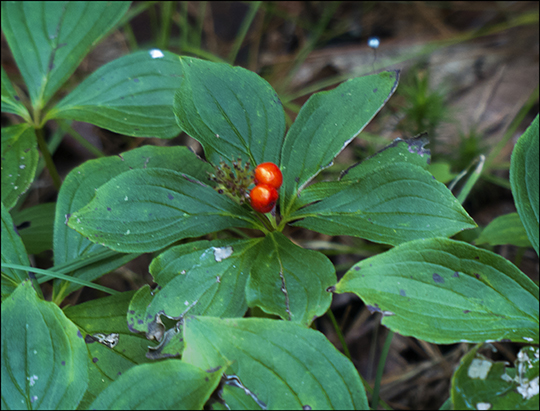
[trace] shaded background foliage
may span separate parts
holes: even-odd
[[[347,2],[134,2],[119,29],[102,41],[81,64],[65,89],[65,93],[105,63],[138,50],[156,47],[174,52],[242,66],[258,73],[276,89],[285,106],[290,126],[301,106],[313,92],[333,88],[343,80],[381,70],[402,69],[402,80],[395,96],[362,134],[363,139],[356,139],[337,157],[335,166],[321,173],[318,180],[328,178],[379,150],[395,138],[428,131],[435,168],[430,171],[448,181],[481,154],[487,156],[483,174],[463,206],[481,227],[497,217],[515,211],[508,181],[509,158],[516,140],[538,112],[538,2],[421,2],[407,3]],[[467,349],[467,344],[440,346],[396,335],[388,357],[380,396],[394,408],[438,408],[447,396],[449,383],[454,367]],[[63,179],[72,168],[97,155],[113,155],[146,144],[166,146],[186,145],[203,156],[200,144],[183,133],[172,140],[127,137],[84,123],[74,122],[70,125],[48,122],[48,140],[54,148],[54,161]],[[362,302],[352,294],[336,295],[332,304],[357,368],[366,379],[373,380],[378,356],[386,335],[378,313],[372,316]],[[388,247],[351,237],[323,235],[292,226],[285,233],[301,246],[322,251],[330,257],[340,277],[360,259],[382,252]],[[101,279],[103,284],[121,291],[133,290],[153,281],[147,270],[152,256],[148,253]],[[533,250],[502,245],[489,248],[513,262],[534,280],[538,282],[538,259]],[[28,192],[20,209],[56,200],[56,192],[49,174],[44,170]],[[2,65],[16,85],[23,83],[2,36]],[[498,351],[494,359],[513,362],[520,346],[496,343]],[[327,316],[316,320],[316,326],[340,349],[340,343]],[[72,294],[65,302],[74,304],[96,298],[96,290],[82,289]],[[33,257],[35,266],[46,268],[51,265],[51,254],[46,244]],[[2,125],[13,124],[16,116],[2,113]],[[381,39],[378,49],[368,47],[368,39],[373,36]],[[475,234],[469,233],[461,239],[474,240]],[[24,237],[24,224],[18,229]]]

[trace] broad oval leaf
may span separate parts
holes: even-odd
[[[515,342],[538,342],[538,312],[539,288],[514,265],[499,255],[461,242],[443,238],[406,242],[385,253],[363,260],[348,271],[336,286],[336,293],[352,292],[360,296],[372,309],[383,313],[383,324],[405,336],[411,336],[434,343],[443,344],[462,342],[481,342],[508,339]]]
[[[466,410],[491,409],[508,410],[534,410],[538,408],[539,348],[529,346],[521,349],[517,356],[514,368],[507,368],[507,362],[494,362],[478,353],[478,346],[461,359],[460,364],[452,376],[451,395],[453,409]]]
[[[219,384],[221,377],[221,370],[203,370],[179,360],[170,359],[165,361],[135,366],[104,390],[91,405],[89,409],[127,409],[148,410],[152,409],[175,410],[182,409],[191,410],[202,409],[205,403]]]
[[[24,245],[14,226],[11,216],[7,210],[3,203],[1,205],[1,216],[2,220],[1,229],[1,259],[2,263],[8,263],[26,266],[30,266],[28,256]],[[28,278],[28,274],[26,271],[2,267],[1,286],[1,291],[2,301],[15,290],[18,285]]]
[[[219,194],[212,188],[185,174],[166,169],[156,168],[130,170],[111,180],[96,190],[96,196],[89,204],[69,218],[68,225],[82,234],[92,241],[121,252],[149,252],[157,250],[184,238],[199,236],[231,227],[256,227],[260,224],[250,212],[224,195]]]
[[[289,130],[284,141],[282,151],[281,167],[283,174],[283,185],[281,189],[281,211],[283,215],[289,214],[292,210],[298,195],[305,185],[323,169],[332,165],[334,159],[354,137],[358,135],[379,111],[396,89],[399,76],[399,71],[391,71],[353,79],[347,81],[331,91],[320,92],[311,96],[301,109],[295,121]]]
[[[188,315],[200,315],[226,317],[242,317],[247,310],[245,291],[247,279],[261,242],[257,239],[242,240],[226,239],[228,240],[201,241],[180,245],[169,249],[155,258],[148,269],[158,285],[149,298],[146,290],[136,297],[130,307],[127,318],[129,328],[134,332],[144,332],[150,337],[160,322],[160,314],[178,320]]]
[[[333,192],[321,201],[302,208],[291,215],[290,219],[303,219],[292,224],[330,235],[349,235],[367,239],[375,242],[394,245],[417,239],[453,235],[460,231],[476,227],[475,223],[447,188],[421,167],[410,163],[399,162],[388,164],[384,163],[372,168],[358,180],[335,183]]]
[[[285,117],[281,102],[272,87],[263,79],[256,74],[240,67],[233,67],[224,63],[216,63],[188,57],[181,57],[180,61],[185,78],[174,99],[174,111],[179,127],[202,144],[207,159],[215,165],[222,159],[232,161],[241,156],[243,160],[249,160],[253,166],[266,161],[279,164],[281,147],[285,130]]]
[[[259,253],[253,264],[246,288],[247,301],[250,307],[258,306],[267,313],[278,315],[284,319],[299,322],[305,325],[310,325],[315,318],[324,314],[331,304],[332,296],[326,289],[336,283],[335,268],[328,258],[322,254],[314,251],[304,249],[296,245],[279,232],[274,232],[267,235],[259,247]]]
[[[172,110],[174,94],[182,83],[182,68],[178,56],[170,52],[154,49],[147,51],[140,51],[117,59],[101,67],[78,86],[47,114],[48,119],[60,118],[88,122],[117,133],[137,137],[171,138],[177,136],[181,131],[177,125]]]
[[[80,2],[73,1],[59,2],[35,1],[37,2],[2,2],[2,29],[18,67],[27,86],[32,103],[35,108],[41,109],[75,70],[88,51],[115,26],[130,6],[130,2],[94,2],[90,1]]]
[[[496,218],[492,221],[484,228],[479,237],[475,240],[475,244],[482,244],[486,243],[490,245],[497,245],[510,244],[521,247],[530,247],[532,246],[519,215],[516,213],[510,213]]]
[[[217,363],[232,363],[225,373],[247,389],[246,393],[260,406],[265,409],[337,409],[369,409],[364,388],[354,365],[342,354],[319,332],[291,322],[258,318],[236,319],[221,319],[213,317],[191,317],[186,320],[184,331],[184,338],[186,345],[182,360],[206,370]]]
[[[518,213],[524,226],[530,241],[537,254],[539,253],[539,209],[540,205],[539,192],[539,116],[537,115],[535,119],[518,141],[512,153],[510,171],[510,180],[512,192]]]
[[[1,129],[1,148],[2,154],[1,165],[2,169],[1,178],[1,195],[2,201],[8,210],[13,208],[16,204],[19,197],[25,193],[32,183],[34,179],[39,158],[39,154],[37,148],[37,140],[34,129],[28,124],[20,124]]]
[[[114,156],[87,161],[70,172],[63,183],[58,196],[54,228],[54,240],[53,244],[55,267],[76,261],[80,261],[105,251],[104,247],[91,241],[67,226],[69,216],[89,203],[95,195],[97,189],[108,181],[124,172],[134,169],[144,169],[157,167],[170,169],[186,173],[197,178],[204,178],[207,171],[213,170],[211,166],[201,161],[185,147],[163,147],[145,146]],[[92,281],[104,274],[115,269],[136,257],[136,255],[108,255],[106,259],[102,258],[91,266],[87,265],[82,269],[73,271],[72,275],[87,281]],[[65,295],[78,289],[80,284],[57,281],[55,283],[55,294],[60,291]]]
[[[9,298],[2,302],[1,310],[2,320],[2,359],[1,363],[2,387],[2,405],[8,409],[76,409],[88,386],[86,350],[83,338],[76,326],[67,319],[59,307],[52,303],[38,299],[30,281],[24,281]]]

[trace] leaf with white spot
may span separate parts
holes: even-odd
[[[61,118],[87,122],[120,134],[137,137],[173,138],[182,132],[176,123],[172,108],[174,93],[182,84],[182,68],[179,55],[166,51],[152,50],[148,51],[140,51],[119,58],[99,68],[61,101],[47,115],[48,119]]]
[[[151,361],[145,356],[149,345],[154,345],[143,337],[130,332],[126,322],[126,313],[131,299],[136,291],[128,291],[104,298],[100,298],[65,308],[64,313],[79,329],[84,336],[89,382],[88,389],[78,409],[87,409],[96,396],[120,376],[136,365]],[[117,343],[113,346],[107,346],[91,336],[100,334],[107,336],[117,334]]]
[[[538,388],[539,372],[539,347],[528,347],[521,348],[516,360],[514,368],[507,368],[507,362],[495,362],[478,353],[479,347],[473,348],[467,355],[462,358],[459,366],[454,373],[452,378],[451,397],[453,409],[468,410],[531,410],[538,409],[539,392]]]
[[[229,239],[223,240],[194,242],[170,248],[152,261],[149,270],[158,286],[150,295],[147,287],[140,289],[134,297],[130,305],[127,318],[129,328],[133,332],[145,332],[148,338],[161,338],[161,334],[164,330],[160,324],[162,315],[179,320],[188,315],[198,315],[228,317],[242,317],[247,310],[245,291],[247,279],[261,243],[261,239],[238,240]]]

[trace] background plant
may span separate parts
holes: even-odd
[[[3,304],[3,352],[11,351],[14,360],[36,354],[36,373],[21,374],[28,406],[38,400],[42,406],[75,407],[83,394],[82,408],[100,394],[93,406],[130,406],[131,395],[115,396],[155,374],[156,384],[184,378],[196,394],[164,398],[191,408],[201,407],[220,380],[222,367],[230,377],[223,382],[222,398],[238,407],[247,397],[238,387],[243,382],[251,391],[251,405],[292,406],[286,399],[260,394],[263,386],[257,383],[263,373],[237,352],[246,350],[265,361],[272,349],[262,344],[272,340],[274,349],[295,336],[293,357],[300,368],[279,362],[268,366],[272,371],[265,383],[278,377],[297,382],[307,364],[320,385],[343,379],[339,387],[327,387],[333,394],[330,404],[308,388],[293,388],[296,404],[317,407],[366,407],[357,371],[318,334],[294,323],[307,325],[327,310],[332,296],[325,290],[337,283],[332,265],[323,255],[296,246],[280,233],[288,222],[328,234],[347,234],[397,246],[393,250],[355,265],[334,291],[358,293],[376,311],[381,311],[389,328],[433,342],[446,343],[462,339],[475,342],[504,338],[536,342],[537,310],[538,290],[519,270],[496,255],[459,242],[433,237],[450,235],[475,224],[446,189],[426,172],[428,155],[422,139],[398,141],[368,161],[349,169],[340,180],[306,186],[371,119],[398,84],[396,71],[355,79],[328,93],[316,94],[306,103],[281,146],[286,120],[273,88],[249,71],[182,57],[156,49],[133,54],[102,67],[57,104],[44,109],[52,84],[38,86],[30,117],[48,119],[77,118],[129,135],[173,136],[180,128],[200,141],[210,162],[233,161],[239,155],[254,162],[273,161],[282,166],[285,179],[280,198],[280,215],[261,218],[205,185],[208,165],[183,148],[144,147],[113,157],[87,162],[71,173],[63,184],[56,205],[54,254],[56,267],[42,273],[35,269],[34,289],[28,286],[26,270],[4,268],[2,297],[14,296]],[[212,241],[188,242],[166,250],[155,257],[149,270],[160,287],[151,292],[149,288],[83,304],[63,310],[35,298],[38,285],[63,272],[71,274],[68,281],[54,283],[53,300],[59,303],[71,292],[144,252],[158,250],[181,239],[226,228],[245,238],[238,226],[259,229],[265,237],[241,239],[218,233]],[[3,130],[3,188],[10,208],[32,180],[38,152],[31,145],[38,138],[28,126]],[[519,212],[534,240],[534,204],[527,206],[527,199],[537,197],[518,191],[536,187],[522,168],[534,162],[533,150],[522,150],[516,153],[515,196],[524,208]],[[10,215],[3,209],[3,243],[3,260],[29,266],[23,244],[13,234]],[[397,260],[415,266],[396,293],[408,303],[383,298],[396,279],[383,279]],[[448,307],[435,307],[421,296],[434,288],[459,309],[451,313],[460,322],[439,320],[440,310],[449,311]],[[222,321],[212,317],[241,317],[249,305],[294,322],[254,319]],[[26,115],[3,73],[3,110]],[[69,393],[42,392],[43,371],[52,369],[50,376],[69,389]],[[55,12],[98,18],[104,9],[85,10],[71,4]],[[130,331],[143,332],[160,343],[145,355],[147,340],[127,332],[125,312]],[[49,352],[63,352],[65,343],[77,347],[72,357],[55,357],[51,368]],[[24,23],[32,14],[12,5],[2,16],[18,16]],[[52,334],[46,344],[20,353],[21,340],[41,341]],[[53,25],[59,32],[47,54],[56,56],[62,41],[63,25]],[[135,364],[182,353],[182,361],[172,360],[130,368]],[[487,324],[484,317],[497,313],[514,316],[509,321]],[[425,322],[411,324],[402,304],[425,317]],[[78,370],[77,383],[63,382],[65,367]],[[508,289],[511,283],[516,295],[491,295],[489,289]],[[533,126],[521,145],[538,145]],[[359,395],[349,398],[338,395],[349,383]],[[19,187],[12,177],[28,168],[25,181]],[[414,261],[419,248],[434,260]],[[234,343],[239,328],[246,337],[245,345]],[[340,368],[341,376],[328,376],[329,365]],[[205,341],[222,343],[219,356]],[[433,312],[437,313],[439,333],[433,334]],[[55,80],[53,65],[40,67]],[[66,221],[93,241],[89,241],[66,226]],[[463,301],[455,290],[460,283],[467,298]],[[34,324],[38,311],[48,325]],[[314,361],[322,351],[330,362]],[[16,393],[3,384],[2,396]],[[89,363],[88,390],[83,365]],[[175,91],[174,114],[167,117]],[[477,294],[493,296],[486,301],[478,301]],[[536,376],[520,376],[514,385]],[[440,272],[432,272],[432,264],[440,264]],[[364,278],[376,280],[374,284],[363,284]],[[454,389],[457,394],[460,380],[454,380]],[[516,300],[525,311],[515,311]],[[3,362],[3,372],[13,367]],[[138,399],[146,395],[136,388]],[[430,216],[424,215],[428,201]]]

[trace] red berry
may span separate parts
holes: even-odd
[[[267,213],[271,211],[274,207],[278,198],[278,194],[277,190],[273,187],[269,185],[265,184],[258,184],[251,190],[250,195],[250,202],[253,209],[259,212],[263,213]]]
[[[277,165],[271,162],[267,162],[258,165],[255,169],[255,184],[265,184],[269,185],[273,187],[277,190],[281,187],[283,179],[282,174],[280,170]]]

